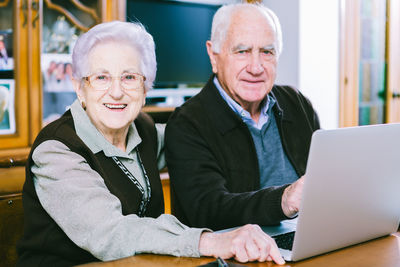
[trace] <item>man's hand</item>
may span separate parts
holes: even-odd
[[[271,237],[264,233],[258,225],[251,225],[249,224],[232,231],[223,233],[215,233],[205,232],[200,236],[199,251],[204,256],[220,257],[226,259],[234,257],[239,262],[257,261],[261,262],[268,261],[273,261],[279,264],[284,264],[285,262],[281,256],[275,241]]]
[[[304,180],[304,176],[300,177],[297,181],[286,188],[282,196],[282,201],[281,203],[282,209],[285,215],[290,218],[297,214],[298,213],[302,195]]]

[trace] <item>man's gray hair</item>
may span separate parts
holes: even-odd
[[[145,77],[146,77],[145,86],[146,91],[152,88],[155,79],[157,66],[156,65],[155,44],[152,36],[147,32],[142,24],[136,22],[134,23],[128,22],[115,21],[98,24],[89,30],[89,31],[80,36],[75,45],[73,50],[72,57],[73,77],[78,80],[89,75],[89,69],[88,56],[91,50],[96,46],[103,43],[112,42],[120,43],[123,42],[132,46],[132,48],[136,49],[140,56],[140,70]]]
[[[240,3],[236,4],[225,5],[218,9],[213,18],[211,34],[212,50],[216,53],[220,53],[222,45],[226,39],[233,15],[237,12],[245,8],[253,8],[259,12],[264,15],[273,28],[275,35],[275,44],[276,54],[278,58],[282,51],[282,35],[281,26],[278,18],[274,12],[262,4],[257,4]]]

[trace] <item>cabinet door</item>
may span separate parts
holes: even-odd
[[[355,0],[353,1],[343,1],[341,20],[342,24],[341,56],[340,99],[340,126],[352,126],[400,121],[400,78],[398,74],[400,70],[399,60],[400,56],[400,20],[398,16],[400,9],[400,2],[396,0]]]
[[[0,157],[13,157],[17,155],[26,155],[29,149],[41,128],[47,123],[61,115],[70,104],[75,96],[68,85],[70,77],[70,59],[72,47],[78,36],[94,25],[103,21],[117,20],[125,20],[125,1],[119,0],[0,0]],[[48,79],[49,73],[54,74],[49,81]],[[51,67],[53,61],[57,68]]]
[[[42,26],[36,36],[42,37],[38,41],[39,45],[39,49],[33,49],[32,52],[39,51],[34,56],[38,58],[38,73],[32,74],[36,77],[38,77],[34,93],[38,97],[32,98],[32,112],[36,112],[35,116],[39,122],[33,132],[38,132],[41,127],[58,118],[66,111],[76,98],[72,85],[72,61],[71,56],[73,47],[78,37],[92,26],[101,22],[101,2],[96,0],[78,1],[68,1],[44,0],[41,7],[40,25]],[[35,108],[33,103],[40,103],[41,109]]]
[[[21,148],[28,146],[29,142],[29,111],[28,76],[27,67],[28,63],[27,48],[28,39],[27,32],[28,13],[27,8],[27,2],[20,0],[11,1],[9,0],[0,1],[0,149]]]
[[[360,35],[359,86],[359,91],[358,124],[363,125],[384,123],[386,119],[385,117],[386,79],[386,19],[387,10],[386,8],[387,0],[365,0],[360,2]]]
[[[88,0],[82,1],[72,0],[68,1],[52,0],[43,0],[41,11],[40,23],[42,26],[36,36],[41,36],[39,50],[35,47],[32,51],[40,51],[36,55],[40,64],[39,73],[34,73],[33,76],[39,77],[37,85],[32,87],[38,90],[34,94],[40,97],[32,98],[32,113],[35,113],[36,120],[41,122],[33,131],[38,132],[41,127],[58,118],[66,111],[76,98],[72,85],[72,71],[71,58],[73,46],[80,35],[85,32],[91,27],[101,22],[120,18],[122,12],[125,17],[124,7],[121,1],[110,1]],[[34,107],[34,103],[41,103],[42,108],[39,114],[38,109]]]

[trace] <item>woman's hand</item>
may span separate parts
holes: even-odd
[[[257,261],[261,262],[268,261],[273,261],[280,265],[285,263],[281,255],[275,242],[271,237],[264,233],[258,225],[251,225],[249,224],[232,231],[223,233],[217,233],[203,232],[200,238],[199,249],[201,255],[206,256],[220,257],[226,259],[234,257],[239,262]]]

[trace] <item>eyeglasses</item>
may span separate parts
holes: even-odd
[[[147,79],[143,75],[136,73],[124,73],[120,76],[115,76],[117,77],[112,76],[108,73],[96,73],[89,76],[81,78],[89,83],[89,84],[93,89],[101,91],[108,90],[111,86],[114,78],[119,79],[121,87],[126,90],[137,90],[143,88],[143,82]]]

